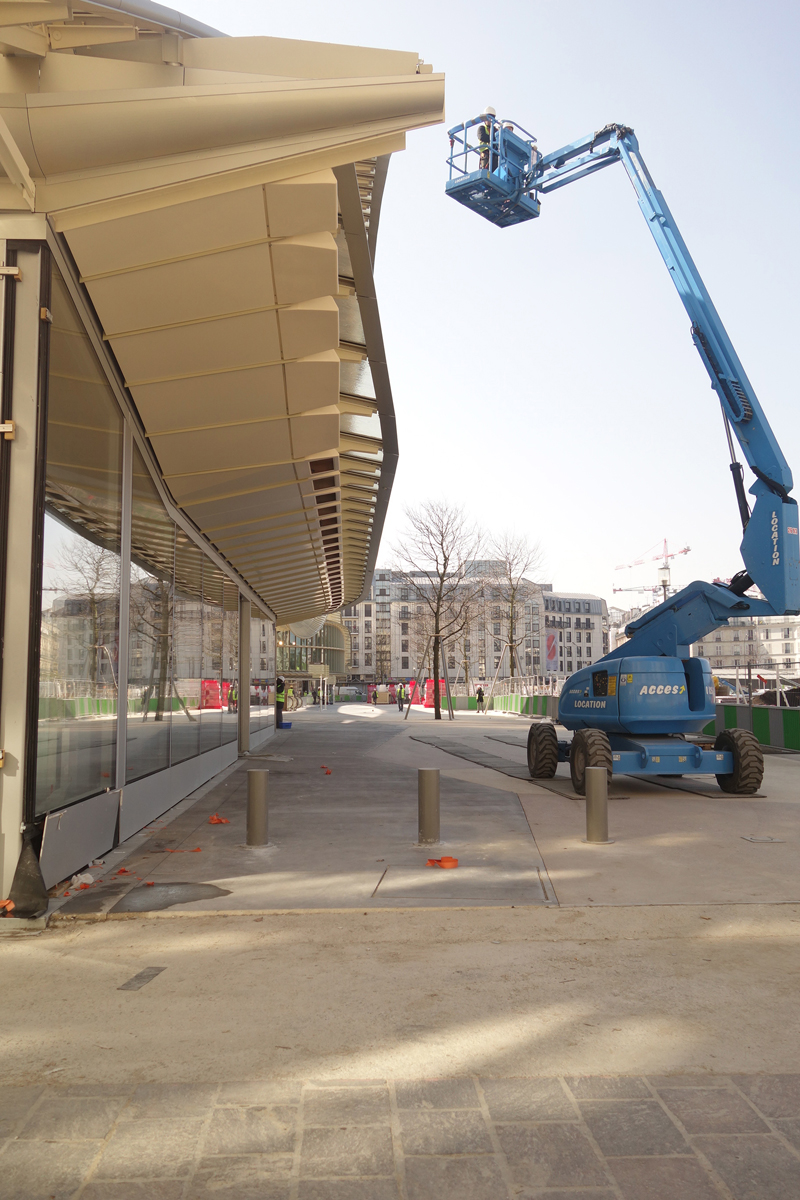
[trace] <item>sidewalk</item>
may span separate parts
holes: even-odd
[[[103,882],[66,900],[59,915],[116,914],[133,911],[235,912],[317,908],[554,904],[555,897],[516,791],[507,789],[505,776],[486,771],[478,782],[448,776],[457,760],[412,740],[415,730],[433,728],[431,716],[414,712],[405,723],[396,709],[344,704],[332,710],[308,709],[294,713],[292,731],[280,731],[251,759],[242,761],[171,820],[158,822],[127,856],[124,847],[95,876]],[[417,845],[417,767],[441,765],[441,843],[435,847]],[[247,769],[269,770],[270,845],[264,849],[245,846]],[[426,867],[427,859],[444,854],[459,858],[457,871]],[[209,817],[216,812],[231,823],[208,825]]]
[[[241,761],[137,837],[107,858],[104,868],[91,872],[102,883],[63,902],[59,917],[145,912],[265,912],[285,909],[479,906],[800,903],[797,857],[800,846],[800,757],[768,754],[763,790],[756,798],[724,795],[714,781],[615,778],[609,793],[610,846],[585,845],[584,802],[572,792],[567,764],[560,764],[555,780],[533,783],[526,768],[527,722],[514,717],[459,714],[456,721],[433,722],[432,713],[414,708],[405,722],[395,708],[352,705],[295,712],[292,731],[279,731],[253,759]],[[435,848],[417,846],[417,768],[438,767],[441,774],[441,843]],[[256,849],[245,846],[247,769],[269,770],[270,846]],[[460,859],[455,872],[426,867],[427,859],[446,854]],[[208,824],[215,812],[230,824]]]
[[[800,1192],[799,1077],[676,1079],[661,1077],[505,1079],[468,1077],[424,1082],[384,1080],[260,1082],[213,1085],[131,1085],[109,1089],[20,1088],[18,1097],[0,1092],[0,1103],[15,1104],[7,1129],[18,1137],[1,1154],[0,1196],[74,1195],[82,1200],[291,1200],[531,1200],[534,1196],[575,1200],[721,1200],[729,1196],[789,1200]]]
[[[799,758],[769,756],[763,797],[740,801],[712,791],[615,780],[609,809],[615,846],[584,846],[581,805],[561,773],[544,788],[524,778],[525,720],[467,715],[434,724],[429,714],[351,705],[293,714],[293,729],[270,740],[262,758],[238,763],[107,858],[96,886],[71,896],[44,931],[0,939],[4,1007],[0,1099],[0,1200],[528,1200],[788,1200],[800,1194],[800,909],[796,882]],[[416,768],[440,767],[443,843],[434,851],[416,846]],[[247,767],[270,769],[270,848],[244,847]],[[457,872],[425,867],[428,856],[458,856]],[[744,841],[749,831],[784,837],[774,844]],[[208,824],[216,811],[231,824]]]

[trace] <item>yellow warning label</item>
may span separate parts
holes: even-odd
[[[615,676],[611,676],[608,681],[608,692],[609,696],[614,696],[616,693],[616,683],[617,681]]]
[[[632,684],[633,680],[633,675],[628,673],[627,678],[627,682]]]

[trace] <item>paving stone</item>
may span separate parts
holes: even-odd
[[[424,1108],[429,1109],[476,1109],[480,1107],[476,1090],[472,1079],[437,1080],[418,1082],[398,1082],[395,1086],[398,1107],[402,1109]]]
[[[485,1154],[493,1151],[492,1142],[481,1112],[463,1111],[406,1111],[400,1113],[402,1143],[405,1155]]]
[[[661,1090],[660,1095],[667,1106],[682,1123],[689,1134],[714,1133],[750,1133],[769,1132],[768,1126],[737,1093],[716,1089],[665,1089]]]
[[[567,1077],[566,1082],[576,1099],[622,1099],[651,1098],[651,1094],[643,1080],[637,1077],[617,1077],[588,1076],[584,1077]]]
[[[197,1169],[188,1190],[186,1200],[266,1200],[287,1200],[290,1186],[290,1175],[293,1163],[293,1156],[276,1156],[248,1155],[204,1159]]]
[[[216,1108],[212,1115],[204,1147],[206,1155],[232,1155],[256,1153],[292,1152],[294,1145],[297,1110],[289,1105],[266,1107],[234,1108]]]
[[[306,1086],[316,1088],[333,1087],[331,1088],[354,1087],[386,1086],[386,1078],[341,1079],[310,1080],[306,1081]]]
[[[580,1102],[581,1114],[605,1156],[690,1154],[691,1150],[685,1139],[655,1099],[643,1100],[615,1101],[600,1100]]]
[[[533,1126],[517,1125],[497,1125],[496,1130],[515,1183],[526,1187],[582,1187],[608,1185],[608,1180],[603,1168],[583,1130],[575,1125],[545,1123]]]
[[[387,1085],[380,1087],[365,1087],[306,1089],[304,1096],[304,1125],[311,1126],[388,1123],[390,1119],[389,1094]]]
[[[125,1098],[47,1096],[27,1120],[19,1135],[20,1139],[42,1139],[50,1142],[61,1141],[102,1140],[107,1136],[125,1103]]]
[[[480,1083],[492,1119],[501,1122],[536,1121],[552,1120],[563,1121],[578,1120],[578,1115],[558,1079],[482,1079]]]
[[[188,1175],[193,1166],[197,1144],[204,1124],[199,1120],[142,1120],[119,1123],[106,1146],[96,1172],[97,1179],[147,1179],[163,1177],[170,1178]]]
[[[800,1119],[791,1118],[793,1119],[774,1119],[773,1123],[776,1129],[800,1152]]]
[[[400,1200],[400,1193],[395,1179],[348,1180],[299,1181],[298,1200]]]
[[[731,1076],[732,1080],[759,1109],[768,1118],[779,1118],[800,1117],[800,1074],[777,1075]]]
[[[0,1087],[0,1121],[7,1121],[15,1125],[23,1118],[46,1089],[42,1086],[18,1087],[7,1086],[9,1087]]]
[[[506,1200],[508,1192],[499,1163],[495,1157],[479,1156],[464,1158],[421,1158],[407,1157],[405,1161],[405,1180],[408,1200]]]
[[[735,1137],[725,1136],[702,1136],[694,1139],[695,1146],[706,1156],[737,1200],[791,1200],[800,1195],[800,1161],[774,1135],[752,1134]]]
[[[200,1172],[224,1182],[227,1177],[238,1178],[245,1167],[252,1168],[260,1179],[282,1181],[290,1177],[294,1162],[294,1155],[290,1153],[263,1153],[243,1155],[202,1155],[196,1171],[196,1177]]]
[[[62,1143],[54,1153],[41,1153],[33,1149],[30,1142],[13,1141],[7,1144],[2,1156],[0,1174],[0,1200],[33,1200],[41,1196],[53,1200],[67,1200],[81,1183],[100,1146],[101,1142]]]
[[[205,1118],[214,1101],[217,1091],[216,1085],[204,1085],[161,1083],[149,1083],[137,1086],[129,1103],[120,1116],[124,1119],[186,1118]]]
[[[57,1086],[50,1088],[51,1094],[59,1096],[87,1096],[91,1097],[126,1098],[130,1095],[133,1089],[132,1085],[121,1084],[104,1084],[97,1082],[86,1082]]]
[[[624,1200],[721,1200],[721,1193],[698,1159],[692,1157],[659,1157],[616,1159],[609,1162],[609,1167],[621,1190]]]
[[[527,1189],[514,1189],[514,1200],[617,1200],[617,1193],[609,1189],[601,1189],[593,1188],[589,1190],[581,1189]],[[675,1200],[680,1200],[676,1196]]]
[[[318,1127],[304,1130],[300,1169],[300,1174],[302,1178],[341,1177],[365,1175],[388,1176],[393,1174],[394,1165],[391,1134],[389,1128],[374,1126],[353,1126],[342,1129]]]
[[[132,1181],[105,1181],[89,1184],[81,1193],[81,1200],[182,1200],[185,1185],[183,1180],[175,1179],[173,1180],[150,1180],[145,1183]]]
[[[675,1075],[653,1075],[647,1076],[648,1083],[658,1090],[664,1087],[692,1087],[707,1088],[718,1087],[722,1088],[730,1086],[731,1077],[721,1075],[699,1074],[683,1075],[677,1074]]]
[[[221,1085],[216,1101],[217,1105],[231,1105],[270,1104],[293,1105],[299,1104],[303,1085],[298,1081],[267,1080],[228,1083]]]

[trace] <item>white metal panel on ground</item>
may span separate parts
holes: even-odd
[[[94,859],[104,854],[113,846],[120,803],[120,792],[114,789],[47,815],[40,856],[40,866],[46,887],[50,887],[66,878]]]

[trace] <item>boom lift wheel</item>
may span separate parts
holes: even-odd
[[[533,723],[529,730],[527,745],[527,762],[530,775],[534,778],[549,779],[555,776],[558,763],[558,742],[554,725],[549,722]]]
[[[754,734],[747,730],[738,728],[724,729],[717,735],[714,746],[716,751],[730,751],[733,756],[733,773],[716,775],[717,781],[721,789],[727,793],[743,795],[751,795],[757,792],[762,782],[764,770],[764,761],[762,748]]]
[[[609,785],[612,779],[612,754],[608,736],[600,729],[581,729],[575,732],[570,749],[570,771],[573,788],[578,795],[585,795],[586,777],[586,767],[606,767]]]

